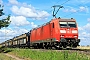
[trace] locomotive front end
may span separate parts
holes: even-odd
[[[63,47],[67,47],[68,46],[73,47],[77,47],[79,45],[80,39],[78,39],[78,29],[76,21],[73,19],[62,19],[59,21],[60,29],[60,41]]]

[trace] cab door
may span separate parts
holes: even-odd
[[[55,36],[54,28],[54,26],[55,28],[54,23],[50,23],[50,32],[51,36],[50,36],[53,41],[55,39],[54,34]]]

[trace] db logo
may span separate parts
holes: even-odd
[[[67,31],[67,33],[70,33],[70,31]]]

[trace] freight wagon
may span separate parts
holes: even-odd
[[[2,47],[12,47],[13,48],[20,47],[18,48],[23,47],[30,47],[30,37],[29,32],[24,34],[23,34],[19,36],[17,36],[13,38],[2,43],[1,42]]]
[[[23,34],[19,36],[14,37],[12,41],[13,45],[12,43],[13,47],[29,47],[30,45],[30,37],[29,33],[24,33],[26,34]]]

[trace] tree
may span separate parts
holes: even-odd
[[[4,27],[8,27],[9,26],[11,22],[10,19],[10,15],[7,16],[9,17],[2,19],[0,19],[0,29]],[[3,7],[5,7],[0,5],[0,17],[4,15],[6,14],[4,13],[3,12]]]

